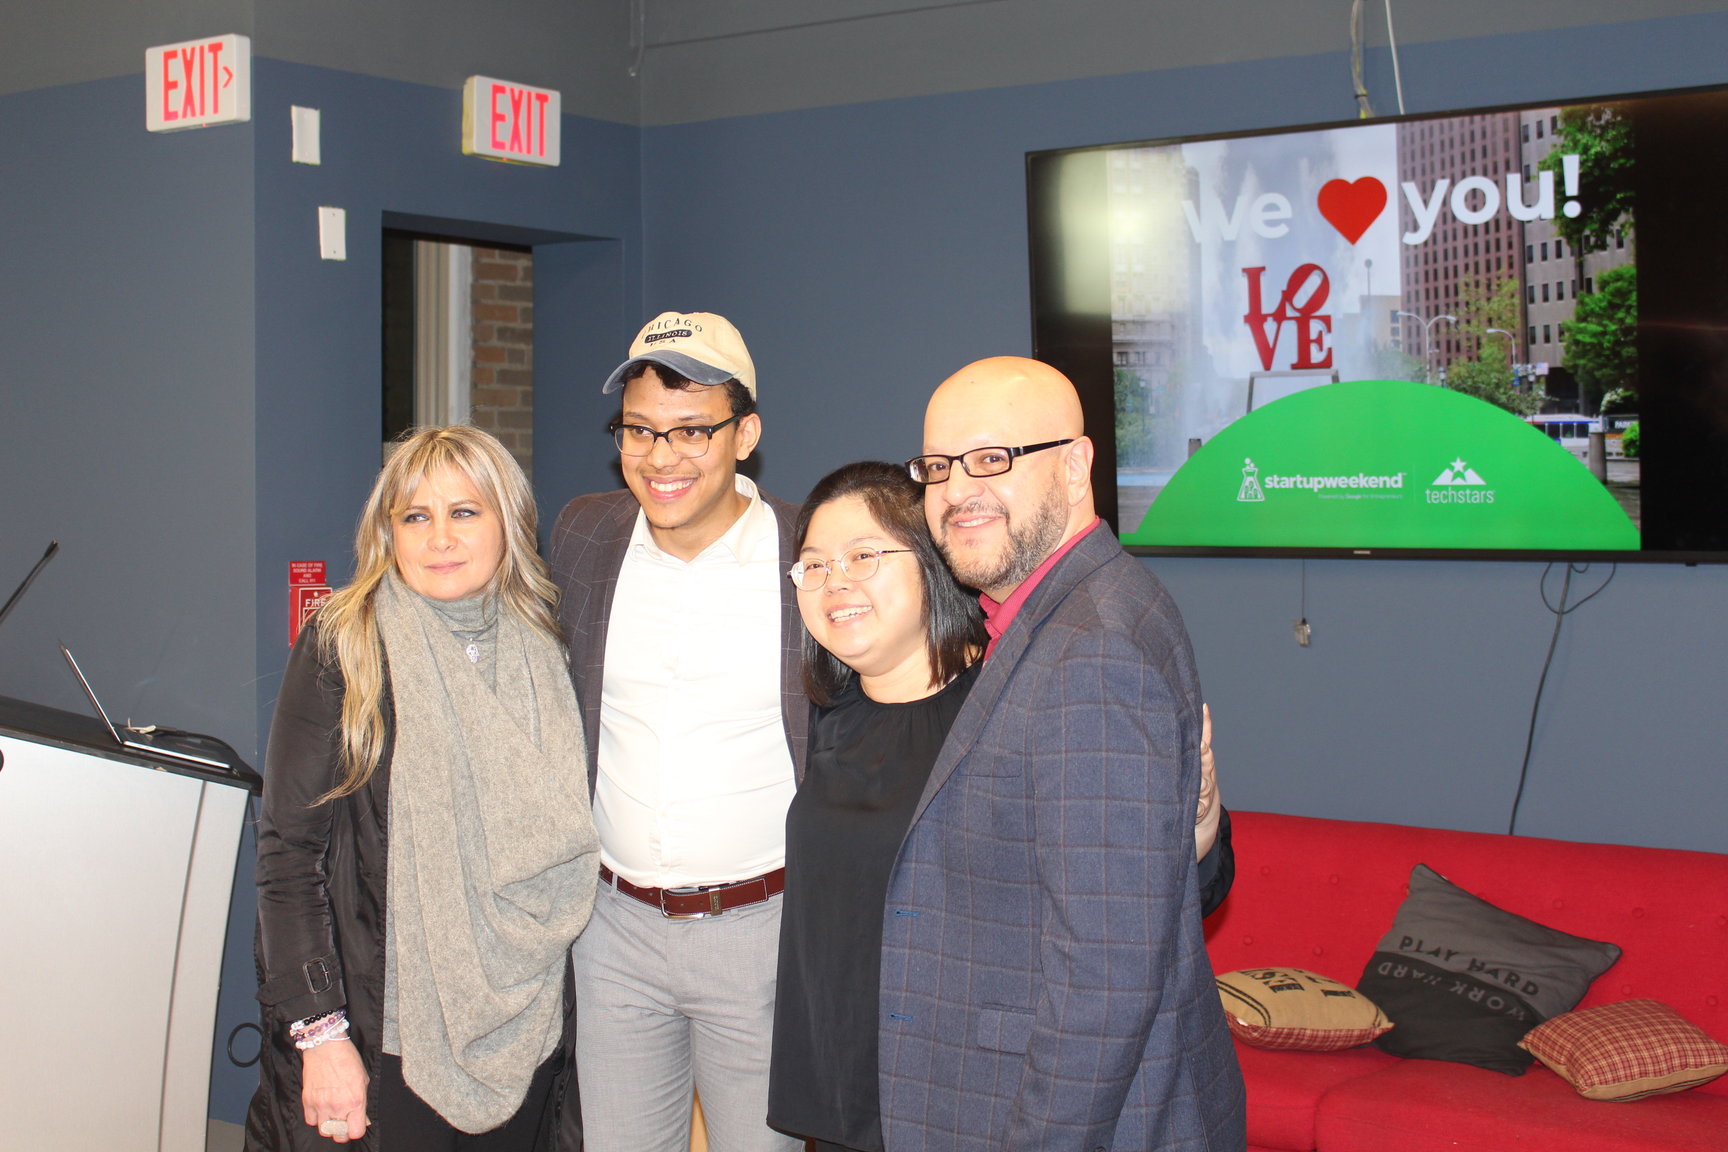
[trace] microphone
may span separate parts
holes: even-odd
[[[0,610],[0,624],[1,626],[30,585],[41,571],[56,554],[59,547],[58,542],[51,540],[48,548]]]

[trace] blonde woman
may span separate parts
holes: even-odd
[[[347,1142],[392,1152],[530,1152],[551,1120],[567,949],[589,919],[598,847],[589,808],[584,738],[555,621],[553,590],[535,548],[535,508],[521,469],[494,438],[468,426],[420,429],[404,441],[379,475],[356,528],[356,577],[321,609],[299,637],[284,675],[270,737],[258,853],[259,916],[257,950],[266,1033],[259,1088],[246,1123],[248,1149],[309,1151]]]

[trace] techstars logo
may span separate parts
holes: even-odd
[[[1496,493],[1478,473],[1461,457],[1456,457],[1452,462],[1445,466],[1425,493],[1425,500],[1431,504],[1478,505],[1495,503]]]
[[[1485,486],[1486,482],[1461,458],[1457,458],[1447,466],[1433,482],[1434,486]]]

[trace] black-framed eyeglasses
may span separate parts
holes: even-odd
[[[1003,474],[1010,470],[1015,459],[1021,456],[1072,443],[1075,437],[1017,447],[996,446],[976,448],[960,455],[928,454],[909,459],[906,464],[910,477],[919,484],[930,485],[943,483],[950,478],[952,464],[958,462],[969,477],[980,478]]]
[[[708,451],[713,434],[742,418],[738,414],[724,421],[711,425],[681,425],[660,432],[647,426],[614,422],[609,427],[620,453],[630,456],[645,456],[651,453],[657,440],[663,438],[677,455],[687,458],[701,457]]]
[[[912,552],[912,549],[880,549],[856,548],[831,561],[803,561],[793,565],[786,574],[802,591],[816,591],[824,586],[835,565],[847,576],[856,581],[868,580],[878,571],[881,557],[888,554]]]

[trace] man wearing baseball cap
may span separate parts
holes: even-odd
[[[670,1152],[688,1149],[691,1089],[699,1091],[712,1146],[738,1152],[794,1152],[800,1144],[767,1128],[765,1118],[784,858],[784,819],[803,765],[807,711],[799,670],[800,619],[786,568],[795,561],[794,506],[765,495],[735,470],[761,439],[754,366],[737,328],[711,312],[666,312],[644,327],[602,391],[622,393],[612,433],[627,489],[579,497],[564,507],[550,537],[550,567],[562,590],[560,614],[587,739],[601,866],[595,913],[574,950],[577,1069],[586,1152]]]

